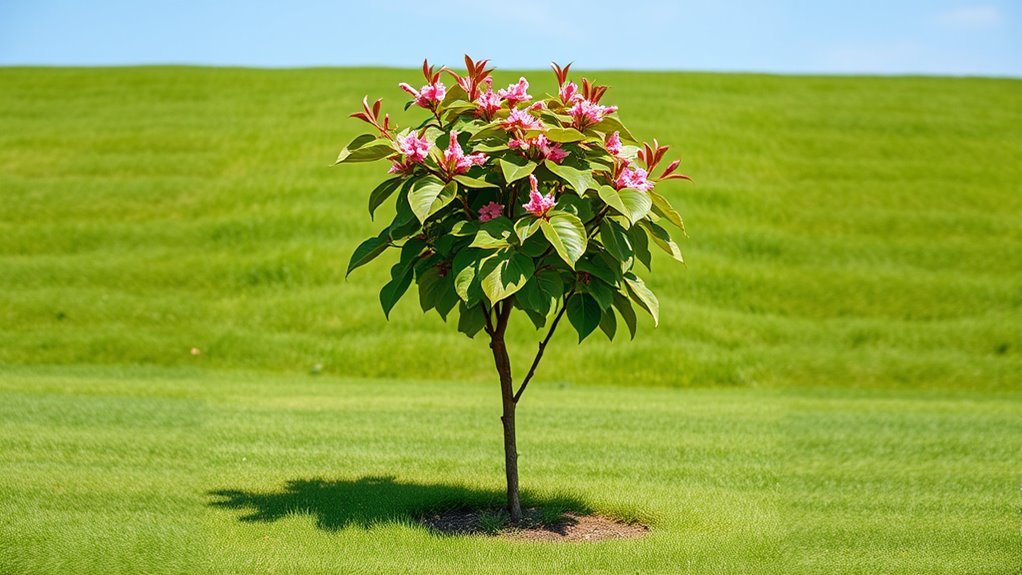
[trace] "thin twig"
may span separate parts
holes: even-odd
[[[528,372],[523,381],[522,385],[513,397],[513,401],[517,403],[521,397],[533,376],[547,345],[551,338],[561,318],[564,314],[566,309],[566,303],[571,294],[569,293],[564,298],[564,302],[554,319],[545,337],[539,344],[537,353]]]

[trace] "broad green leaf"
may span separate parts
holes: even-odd
[[[479,249],[466,248],[456,254],[453,261],[451,273],[455,275],[454,280],[454,290],[462,300],[471,305],[475,305],[483,296],[480,285],[478,272],[481,258],[484,253]]]
[[[632,226],[626,233],[632,247],[635,258],[642,263],[647,269],[651,269],[651,256],[648,245],[648,237],[646,232],[641,226]]]
[[[509,239],[510,234],[506,232],[502,232],[483,226],[477,233],[469,247],[488,249],[497,249],[506,248],[511,246]]]
[[[346,277],[355,269],[371,261],[381,254],[390,245],[389,238],[381,235],[363,241],[360,245],[355,248],[349,261],[346,273]]]
[[[674,259],[684,264],[684,261],[680,249],[670,236],[667,230],[653,222],[644,221],[640,224],[648,230],[649,236],[657,246],[667,253]]]
[[[654,321],[654,325],[657,326],[659,321],[659,304],[658,300],[651,290],[647,288],[643,281],[632,273],[628,272],[623,276],[631,299],[637,303],[647,311],[652,317]]]
[[[614,116],[605,116],[601,121],[587,128],[586,132],[597,131],[608,135],[618,130],[621,140],[634,143],[639,143],[628,129],[622,123],[619,119]]]
[[[613,309],[607,309],[602,313],[599,325],[600,329],[608,338],[608,340],[612,341],[616,333],[617,323],[615,314]]]
[[[469,96],[465,90],[458,84],[454,84],[447,89],[444,99],[440,103],[440,108],[441,110],[449,106],[453,103],[459,101],[468,101]]]
[[[653,212],[666,219],[685,233],[685,229],[683,221],[680,215],[663,195],[651,190],[649,193],[653,203]]]
[[[477,232],[479,228],[479,222],[474,220],[458,220],[453,226],[449,234],[456,237],[474,236]]]
[[[578,142],[586,139],[586,136],[574,128],[568,128],[550,127],[545,133],[547,140],[560,143],[569,143]]]
[[[526,215],[514,223],[514,231],[518,238],[520,243],[523,243],[539,229],[540,225],[540,220],[534,216],[530,215]]]
[[[397,153],[398,153],[393,144],[390,140],[375,137],[368,134],[364,134],[357,137],[340,152],[334,165],[347,162],[349,163],[375,161]]]
[[[585,257],[577,262],[575,269],[580,272],[586,272],[599,279],[609,285],[616,285],[619,274],[612,269],[600,258],[593,256],[592,251],[590,256]]]
[[[389,319],[389,313],[400,299],[409,287],[413,277],[413,267],[402,261],[394,265],[391,270],[391,280],[383,286],[379,295],[380,302],[386,318]]]
[[[438,269],[433,265],[417,278],[419,293],[420,306],[424,313],[435,307],[440,300],[445,287],[448,287],[445,278],[441,277]]]
[[[617,224],[608,219],[604,218],[601,222],[600,227],[600,238],[608,253],[620,262],[624,262],[633,256],[633,250],[625,231],[620,228]]]
[[[626,207],[618,191],[612,187],[607,185],[602,185],[596,190],[601,200],[611,208],[623,215],[629,218],[631,222],[630,212]]]
[[[628,188],[624,188],[618,191],[619,195],[626,210],[624,214],[629,220],[633,224],[647,216],[652,206],[652,200],[649,194],[643,191]]]
[[[588,189],[598,187],[589,171],[562,164],[557,164],[549,160],[544,160],[544,166],[549,170],[567,183],[580,195],[584,195]]]
[[[498,160],[500,166],[506,182],[510,183],[526,177],[532,173],[537,167],[537,163],[513,156],[509,156],[513,161],[502,158]]]
[[[408,197],[411,209],[421,223],[432,215],[451,202],[455,197],[457,190],[457,183],[453,181],[446,184],[434,176],[426,176],[412,184]]]
[[[637,329],[637,318],[630,300],[619,292],[615,292],[614,297],[613,304],[625,322],[629,330],[631,339],[634,339]]]
[[[612,304],[614,289],[608,284],[597,278],[593,277],[588,285],[585,286],[585,291],[592,295],[600,305],[601,309],[606,310],[610,308]]]
[[[484,293],[491,304],[495,304],[520,290],[534,273],[534,265],[532,259],[520,253],[504,250],[483,261],[480,272],[482,276],[481,285]]]
[[[498,188],[499,186],[478,178],[474,178],[464,175],[457,175],[453,178],[467,188],[479,189],[486,188]]]
[[[374,217],[374,212],[402,183],[402,178],[392,178],[386,180],[379,185],[370,193],[369,202],[369,212],[372,220]]]
[[[579,342],[582,341],[597,328],[600,322],[601,314],[600,306],[593,297],[588,294],[578,293],[570,297],[566,303],[566,310],[569,321],[579,334]]]
[[[573,269],[576,261],[585,253],[587,245],[587,235],[583,224],[576,215],[557,211],[551,213],[548,220],[540,220],[540,225],[544,235],[561,258]]]
[[[478,152],[491,153],[509,150],[509,147],[506,142],[495,142],[491,143],[484,143],[478,144],[473,147],[472,152]]]
[[[458,330],[466,335],[470,338],[472,338],[485,327],[486,319],[484,311],[480,305],[468,306],[463,302],[459,306],[459,315]]]

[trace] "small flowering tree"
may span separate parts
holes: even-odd
[[[363,100],[363,110],[351,115],[369,124],[375,131],[357,137],[341,151],[336,163],[390,161],[390,176],[369,193],[369,215],[395,194],[395,215],[379,234],[362,242],[351,255],[348,273],[392,248],[400,253],[379,296],[386,317],[414,281],[423,312],[435,310],[443,320],[456,314],[458,329],[471,338],[482,332],[488,337],[501,387],[508,511],[513,522],[521,521],[514,414],[553,334],[565,314],[582,341],[599,327],[612,340],[622,320],[633,338],[637,322],[634,303],[658,324],[659,301],[636,274],[637,262],[650,269],[650,242],[681,263],[682,255],[664,225],[671,224],[684,231],[681,216],[655,188],[655,183],[688,177],[676,172],[680,161],[672,161],[654,177],[669,147],[657,144],[640,144],[616,117],[617,107],[600,104],[607,88],[582,79],[581,86],[567,80],[570,66],[552,65],[558,81],[558,94],[535,100],[525,78],[495,93],[486,60],[475,62],[467,56],[465,75],[423,64],[424,86],[417,90],[405,82],[398,86],[413,98],[405,107],[418,106],[429,114],[417,127],[400,129],[381,113],[381,101]],[[547,329],[530,367],[515,390],[505,336],[512,311],[518,309],[539,329]],[[455,79],[450,89],[440,80],[443,71]]]

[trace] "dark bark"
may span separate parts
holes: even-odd
[[[515,424],[515,404],[511,366],[504,337],[512,305],[506,300],[502,305],[498,304],[496,322],[491,333],[491,347],[500,380],[503,410],[501,418],[504,434],[505,465],[507,484],[507,507],[512,523],[519,523],[522,518],[522,513],[519,494]]]

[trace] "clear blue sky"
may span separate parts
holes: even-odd
[[[44,64],[56,65],[194,64],[275,67],[375,65],[413,67],[424,58],[457,66],[463,53],[490,59],[501,68],[540,68],[553,59],[587,69],[608,68],[828,73],[933,74],[1022,76],[1022,1],[979,2],[947,0],[832,1],[756,0],[691,1],[593,0],[581,3],[540,0],[428,0],[408,3],[391,0],[277,2],[196,0],[149,2],[143,0],[0,0],[0,65]]]

